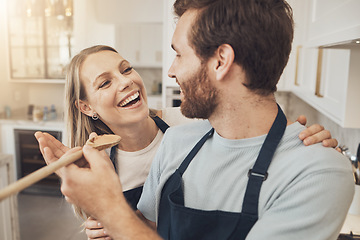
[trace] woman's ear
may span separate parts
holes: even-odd
[[[216,61],[214,69],[215,71],[216,80],[221,80],[225,78],[225,77],[228,73],[233,65],[234,61],[235,55],[233,48],[228,44],[223,44],[218,47],[218,48],[214,56]]]
[[[94,111],[92,109],[90,105],[86,102],[82,100],[79,100],[79,102],[75,101],[75,104],[78,109],[83,113],[86,115],[91,117],[92,116]]]

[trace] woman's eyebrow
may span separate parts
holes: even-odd
[[[119,64],[118,68],[119,66],[119,68],[123,65],[127,64],[130,65],[130,63],[126,60],[122,60]]]
[[[94,87],[96,85],[99,80],[100,79],[101,79],[110,75],[112,74],[109,72],[104,72],[102,73],[96,77],[94,82],[93,83]],[[119,63],[118,68],[121,68],[122,65],[129,64],[130,66],[130,63],[126,60],[125,59],[123,60]]]
[[[94,83],[93,81],[93,86],[96,86],[98,81],[102,79],[103,78],[107,77],[108,76],[112,74],[109,72],[104,72],[102,73],[96,77]]]

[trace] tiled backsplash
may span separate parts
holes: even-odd
[[[278,102],[282,107],[285,113],[290,120],[295,121],[299,115],[305,115],[308,121],[306,126],[316,123],[323,125],[326,129],[330,131],[333,137],[337,139],[340,145],[346,145],[349,149],[352,154],[356,154],[357,147],[360,142],[360,129],[343,128],[341,127],[309,105],[293,94],[288,92],[276,92],[276,98]]]

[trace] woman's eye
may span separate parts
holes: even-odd
[[[130,67],[126,68],[123,72],[123,74],[127,74],[130,73],[133,69],[133,67]]]
[[[102,82],[99,87],[99,88],[103,88],[110,84],[111,83],[110,80],[105,80],[107,81]]]

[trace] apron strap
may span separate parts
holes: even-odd
[[[158,128],[164,133],[166,132],[166,131],[169,127],[169,125],[159,117],[157,116],[153,117],[151,117],[154,121]],[[117,169],[116,158],[117,150],[116,152],[117,146],[113,146],[111,149],[110,154],[110,159],[114,166],[116,172]]]
[[[267,171],[271,162],[269,159],[272,159],[274,154],[281,139],[285,131],[287,123],[287,120],[284,114],[279,105],[278,105],[278,113],[274,122],[261,148],[260,152],[256,161],[252,169],[249,170],[248,175],[249,179],[246,190],[243,203],[242,209],[242,213],[252,215],[258,217],[258,203],[259,199],[260,191],[263,181],[265,181],[268,175]]]
[[[186,157],[184,161],[182,163],[178,169],[178,172],[179,170],[181,177],[185,171],[190,163],[191,161],[198,152],[203,145],[206,141],[208,138],[212,137],[212,136],[214,132],[214,128],[213,128],[208,132],[207,132],[195,146]]]
[[[160,129],[164,134],[166,131],[169,127],[169,125],[159,117],[157,116],[156,116],[152,117],[152,118],[159,129]]]

